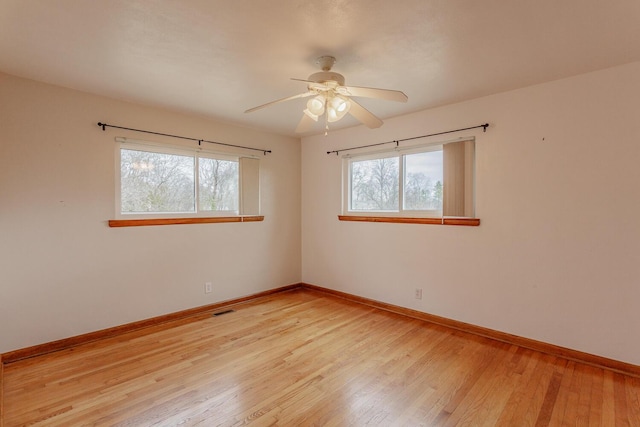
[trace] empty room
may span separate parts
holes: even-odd
[[[638,0],[453,0],[203,1],[77,0],[1,0],[0,5],[0,426],[489,426],[640,426],[640,222],[633,216],[640,211],[640,8]]]

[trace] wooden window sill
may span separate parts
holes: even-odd
[[[265,216],[234,216],[232,217],[201,217],[187,218],[139,219],[109,220],[108,223],[109,227],[120,227],[143,226],[168,225],[187,224],[227,223],[236,222],[250,222],[263,221]]]
[[[399,223],[418,224],[448,225],[467,226],[480,226],[480,218],[427,218],[405,217],[392,217],[368,216],[338,215],[338,220],[343,221],[372,222]]]

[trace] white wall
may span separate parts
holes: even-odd
[[[640,365],[640,226],[635,216],[640,209],[640,119],[640,62],[388,120],[375,132],[360,127],[302,139],[302,202],[299,140],[231,126],[195,117],[104,98],[0,74],[0,353],[302,281]],[[114,217],[114,136],[161,140],[96,126],[98,121],[273,149],[273,154],[262,158],[262,208],[266,220],[260,223],[108,228],[105,221]],[[484,123],[492,124],[487,132],[464,132],[477,136],[477,211],[481,227],[466,227],[338,222],[341,204],[341,157],[326,155],[327,150],[396,139]],[[213,294],[203,294],[204,281],[214,282]],[[423,300],[413,300],[413,289],[424,288]]]
[[[298,139],[268,134],[156,109],[95,96],[0,74],[0,353],[147,318],[250,294],[300,281],[300,144]],[[114,218],[114,177],[115,135],[156,141],[163,138],[111,129],[104,132],[95,124],[99,121],[130,127],[197,137],[274,150],[261,161],[262,209],[265,222],[120,228],[108,228],[106,221]],[[213,282],[213,293],[205,295],[202,287],[207,280]]]
[[[306,282],[526,337],[640,365],[640,222],[637,218],[640,207],[640,62],[387,120],[381,129],[373,131],[360,127],[302,139],[302,280]],[[450,136],[475,135],[477,164],[477,216],[482,220],[479,227],[341,222],[336,219],[341,209],[341,157],[325,154],[329,150],[398,139],[481,124],[489,121],[489,131],[466,132]],[[413,300],[414,288],[424,288],[423,300]]]

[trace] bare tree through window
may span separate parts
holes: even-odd
[[[227,211],[236,210],[238,205],[238,162],[208,158],[199,158],[199,196],[200,210],[205,211],[210,211],[223,210]]]
[[[405,210],[433,210],[442,211],[443,169],[443,161],[442,150],[435,150],[422,153],[412,154],[404,156],[404,186],[403,201]]]
[[[352,210],[397,210],[398,205],[399,165],[399,161],[398,157],[388,157],[372,160],[354,161],[352,164],[351,183],[352,181],[351,204]]]
[[[194,175],[194,157],[143,151],[121,149],[121,209],[122,213],[151,212],[195,212]]]
[[[196,213],[196,197],[199,211],[237,211],[239,196],[239,170],[238,161],[220,159],[190,155],[170,154],[144,150],[120,149],[121,167],[121,213]],[[198,174],[198,187],[196,190],[196,170]]]

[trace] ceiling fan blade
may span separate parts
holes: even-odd
[[[362,97],[373,98],[401,102],[408,102],[408,96],[401,91],[384,89],[352,86],[343,86],[339,92],[345,91],[344,95]]]
[[[303,115],[295,131],[297,133],[304,133],[310,131],[313,126],[316,122],[315,120],[306,114],[303,114]]]
[[[284,98],[277,100],[246,110],[245,113],[249,113],[269,106],[279,103],[299,98],[309,97],[310,96],[315,95],[315,93],[311,91],[303,93]]]
[[[361,105],[354,100],[350,99],[351,106],[350,107],[349,114],[350,114],[365,125],[370,128],[376,128],[380,127],[383,123],[383,121],[374,115]]]

